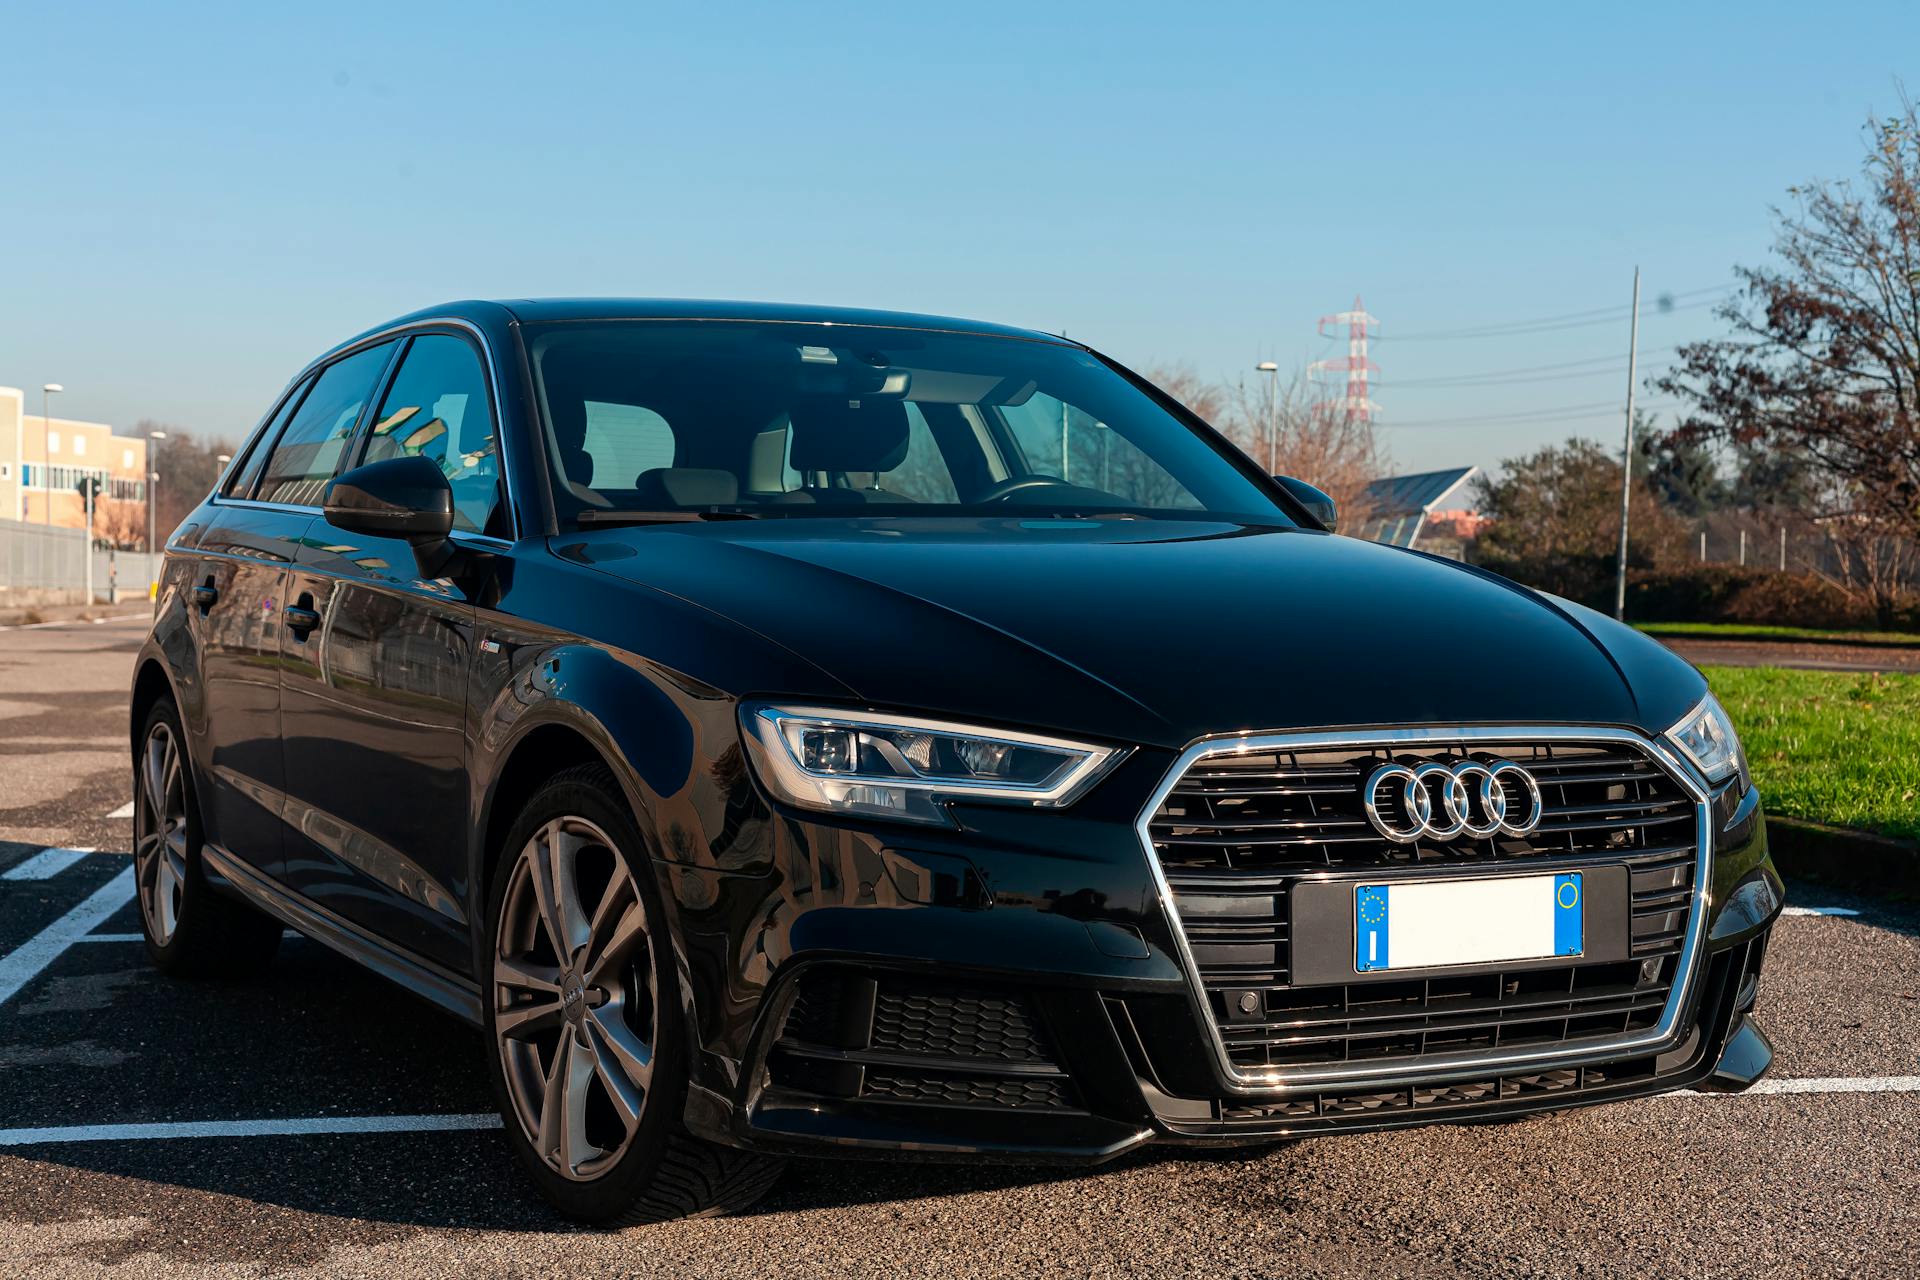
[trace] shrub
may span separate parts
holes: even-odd
[[[1832,583],[1811,574],[1783,573],[1760,568],[1708,565],[1629,574],[1627,616],[1636,621],[1677,622],[1681,621],[1726,622],[1841,629],[1873,627],[1877,621],[1870,603],[1851,597]]]

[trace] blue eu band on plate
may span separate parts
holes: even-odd
[[[1390,885],[1358,885],[1354,892],[1355,972],[1362,973],[1576,956],[1584,951],[1584,892],[1581,872],[1550,875],[1428,881]]]

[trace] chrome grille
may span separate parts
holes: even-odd
[[[1694,816],[1692,800],[1650,757],[1630,747],[1611,743],[1475,742],[1425,743],[1416,751],[1393,747],[1262,750],[1201,758],[1182,776],[1152,819],[1150,834],[1166,870],[1300,873],[1318,870],[1489,861],[1557,854],[1610,853],[1671,845],[1691,851]],[[1540,827],[1525,838],[1460,839],[1442,844],[1394,845],[1372,828],[1361,805],[1360,784],[1380,764],[1469,758],[1507,758],[1531,771],[1542,787],[1547,808]]]
[[[1267,745],[1196,757],[1145,824],[1180,921],[1196,978],[1230,1067],[1253,1076],[1277,1069],[1420,1059],[1564,1044],[1579,1047],[1647,1032],[1661,1023],[1680,972],[1698,866],[1696,800],[1654,757],[1626,740],[1463,736],[1456,740],[1424,736],[1410,742]],[[1549,967],[1533,964],[1454,977],[1419,979],[1388,975],[1336,985],[1292,985],[1289,896],[1302,878],[1345,872],[1392,875],[1415,869],[1549,867],[1628,867],[1630,960]],[[1545,807],[1540,826],[1527,835],[1396,844],[1376,832],[1362,809],[1361,785],[1381,764],[1511,759],[1538,779]]]

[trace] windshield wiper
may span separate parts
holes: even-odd
[[[651,510],[631,510],[588,508],[576,514],[573,519],[580,525],[633,525],[709,521],[748,520],[760,518],[756,512],[715,508],[694,508]]]

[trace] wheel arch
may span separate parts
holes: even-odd
[[[558,717],[544,720],[521,733],[506,750],[489,788],[480,822],[474,888],[476,898],[483,901],[507,835],[527,802],[551,777],[580,764],[598,763],[607,766],[619,781],[637,820],[642,815],[615,755],[582,724]]]
[[[140,731],[152,707],[163,698],[171,700],[178,709],[181,704],[173,686],[173,682],[165,664],[157,654],[149,653],[139,663],[131,691],[129,723],[129,747],[138,749]]]

